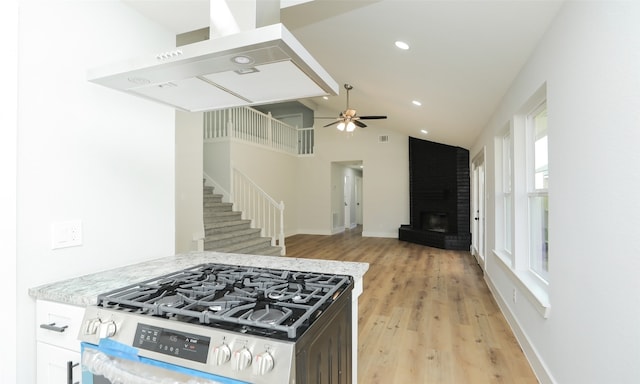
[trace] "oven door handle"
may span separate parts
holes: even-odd
[[[126,365],[113,359],[119,358],[131,361],[135,364],[139,364],[143,365],[147,364],[138,356],[135,348],[118,343],[108,339],[103,339],[98,347],[83,345],[81,358],[83,371],[102,376],[110,383],[142,384],[222,384],[221,382],[197,377],[189,377],[188,381],[177,381],[172,378],[166,378],[157,376],[152,373],[139,369],[127,369]]]
[[[79,365],[79,363],[75,363],[72,361],[67,361],[67,384],[79,384],[79,382],[78,381],[74,382],[73,379],[73,369]]]

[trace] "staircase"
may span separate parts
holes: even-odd
[[[251,228],[251,221],[242,219],[242,213],[237,211],[233,211],[233,204],[222,202],[222,195],[214,193],[214,188],[209,186],[204,186],[203,197],[204,227],[205,231],[204,250],[231,253],[264,255],[281,256],[281,247],[275,246],[271,246],[271,238],[267,237],[261,237],[261,228]]]

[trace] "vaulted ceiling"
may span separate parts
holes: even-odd
[[[446,144],[469,148],[499,104],[506,91],[529,57],[561,6],[560,0],[531,1],[517,0],[486,1],[482,0],[459,1],[401,0],[288,0],[282,1],[281,20],[303,45],[340,85],[340,95],[325,100],[321,98],[305,100],[307,104],[316,104],[321,110],[320,115],[336,116],[345,109],[346,99],[343,83],[350,83],[354,88],[350,93],[350,105],[361,115],[388,115],[387,120],[366,120],[366,125]],[[126,0],[128,4],[177,34],[209,26],[209,0],[178,1],[174,0]],[[398,39],[410,44],[409,50],[400,50],[394,44]],[[316,127],[326,124],[332,120],[317,120]],[[420,101],[421,106],[412,105],[413,100]]]

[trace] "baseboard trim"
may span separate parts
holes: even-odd
[[[300,229],[289,235],[286,237],[300,234],[315,235],[330,235],[334,234],[330,232],[325,230],[311,229]]]
[[[317,235],[332,235],[345,232],[345,230],[342,226],[337,228],[332,228],[331,231],[322,230],[314,229],[302,229],[298,230],[293,233],[287,235],[287,237],[300,234]],[[398,238],[398,232],[375,232],[363,231],[362,234],[363,237],[369,237],[392,238]]]
[[[539,382],[542,384],[556,384],[556,383],[543,361],[541,360],[537,351],[525,333],[517,320],[507,305],[505,300],[493,283],[487,274],[485,274],[484,279],[487,285],[512,331],[515,337]]]
[[[377,232],[363,231],[362,234],[363,237],[371,237],[392,238],[398,238],[398,234],[397,231],[393,232]]]

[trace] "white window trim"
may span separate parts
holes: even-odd
[[[535,132],[535,126],[532,125],[533,117],[547,108],[546,96],[541,98],[537,99],[534,107],[529,109],[525,117],[525,134],[526,140],[525,144],[526,148],[526,161],[525,165],[526,179],[527,203],[527,253],[527,268],[530,275],[534,277],[531,282],[536,285],[532,289],[539,289],[548,290],[548,277],[542,276],[532,268],[532,258],[536,256],[531,254],[531,229],[532,231],[531,223],[531,199],[537,197],[548,197],[548,192],[547,188],[536,189],[535,184],[535,144],[538,138]]]
[[[542,280],[537,276],[528,270],[517,270],[513,268],[511,260],[504,255],[504,253],[497,250],[493,250],[494,255],[502,269],[507,273],[516,284],[518,290],[524,293],[527,299],[534,307],[539,314],[545,319],[549,317],[551,309],[549,294],[547,289],[541,284]]]
[[[500,219],[495,221],[494,243],[499,250],[493,250],[494,253],[497,252],[506,260],[511,264],[513,257],[513,186],[512,181],[510,190],[505,193],[505,177],[506,169],[504,160],[505,152],[504,146],[506,137],[508,136],[509,154],[512,154],[513,148],[512,134],[510,125],[508,123],[501,135],[496,135],[495,142],[496,149],[495,154],[495,166],[496,170],[495,185],[495,191],[497,191],[495,198],[495,217]],[[507,230],[506,225],[507,225],[505,205],[505,200],[507,193],[511,201],[511,217],[508,223],[511,223],[509,231],[511,236],[511,249],[505,248]],[[511,164],[511,179],[513,175],[513,164]]]
[[[505,219],[501,219],[500,228],[496,227],[496,245],[498,249],[492,249],[494,257],[518,290],[522,292],[526,298],[543,318],[548,318],[551,310],[549,291],[549,283],[536,274],[530,269],[529,256],[529,176],[527,170],[529,151],[527,147],[527,117],[536,109],[546,102],[546,83],[537,91],[512,119],[509,131],[511,135],[512,178],[511,183],[512,208],[511,217],[512,236],[511,243],[511,254],[504,249],[504,234],[497,235],[499,231],[504,231]],[[500,151],[496,151],[496,167],[500,167],[499,187],[500,195],[496,198],[495,215],[504,215],[503,200],[504,196],[503,181],[504,164],[503,159],[502,140],[508,131],[503,131],[504,133],[496,137],[496,144],[500,140]],[[547,191],[538,190],[530,193],[549,196]]]

